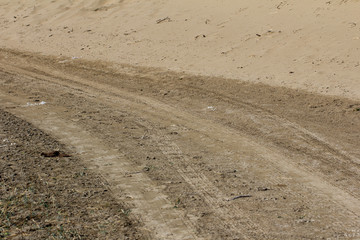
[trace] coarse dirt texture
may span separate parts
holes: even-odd
[[[185,75],[153,68],[143,68],[98,61],[93,62],[63,57],[54,57],[3,49],[0,52],[0,103],[6,110],[32,123],[68,146],[71,152],[79,156],[87,167],[105,178],[115,198],[130,207],[132,216],[143,224],[141,231],[155,239],[358,239],[360,235],[360,151],[359,146],[360,102],[343,98],[327,97],[294,90],[240,82],[236,80]]]
[[[41,153],[55,150],[56,148],[66,152],[67,148],[48,135],[27,122],[1,109],[0,111],[0,239],[143,239],[144,237],[138,229],[139,223],[134,219],[129,219],[130,210],[113,197],[106,181],[99,175],[88,169],[76,156],[68,157],[60,157],[44,158]]]

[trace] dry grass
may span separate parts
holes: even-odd
[[[129,215],[131,211],[112,197],[111,192],[102,178],[83,166],[79,160],[73,157],[67,158],[63,157],[45,158],[40,153],[57,149],[64,149],[64,147],[49,136],[23,121],[6,112],[0,110],[0,140],[4,143],[0,150],[0,239],[137,239],[142,237],[137,228],[138,224],[135,220],[131,220]]]

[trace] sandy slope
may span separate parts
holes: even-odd
[[[163,1],[157,0],[98,0],[58,1],[0,0],[0,47],[15,48],[51,54],[104,60],[165,68],[205,75],[215,75],[255,82],[262,82],[273,85],[304,89],[314,92],[360,99],[360,49],[360,2],[356,0],[306,0],[300,1],[290,0],[244,1],[232,0]]]

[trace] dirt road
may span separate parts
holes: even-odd
[[[155,239],[360,239],[360,133],[360,103],[346,99],[326,97],[283,88],[276,88],[258,84],[248,84],[233,80],[184,75],[152,69],[74,59],[50,57],[1,49],[0,54],[0,103],[2,108],[33,124],[65,144],[95,172],[102,175],[108,182],[116,199],[131,207],[133,216],[145,225],[141,230]]]

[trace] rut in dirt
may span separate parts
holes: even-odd
[[[185,76],[153,69],[133,68],[129,66],[108,67],[100,62],[70,61],[65,63],[56,58],[17,53],[3,50],[1,60],[2,103],[17,115],[21,115],[73,147],[75,152],[87,160],[87,164],[104,176],[116,192],[125,192],[127,197],[120,199],[133,206],[134,212],[156,238],[165,239],[170,236],[174,239],[194,238],[233,239],[267,239],[332,238],[348,236],[355,233],[359,225],[359,151],[355,144],[360,140],[355,130],[360,124],[356,101],[314,95],[297,91],[260,85],[253,85],[225,79]],[[33,108],[25,108],[26,100],[39,99],[49,104]],[[31,60],[30,64],[25,65],[21,62]]]

